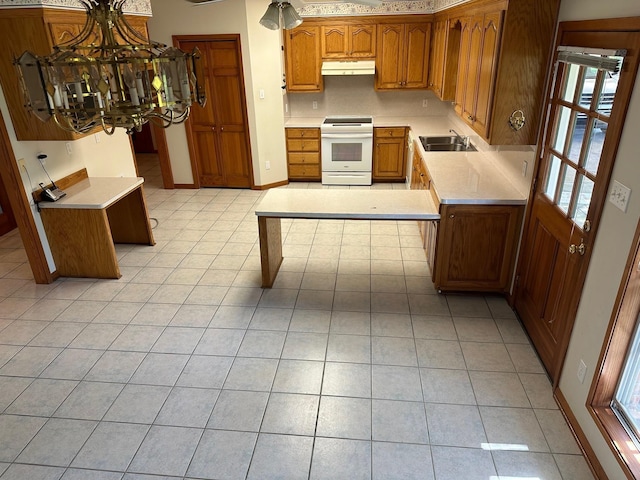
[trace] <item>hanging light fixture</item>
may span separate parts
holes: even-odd
[[[259,23],[269,29],[274,30],[278,30],[280,27],[280,18],[282,15],[283,27],[285,29],[291,29],[300,25],[303,21],[294,8],[289,2],[285,1],[274,0],[269,5],[265,13]]]
[[[124,127],[129,134],[139,130],[150,120],[164,128],[185,121],[189,116],[191,105],[196,102],[202,106],[206,103],[198,48],[190,53],[149,40],[133,28],[124,17],[122,7],[126,0],[80,0],[87,12],[86,22],[80,34],[64,44],[55,46],[52,54],[42,57],[26,51],[16,61],[22,82],[27,107],[43,122],[53,118],[61,128],[78,133],[85,133],[100,125],[108,135],[113,134],[116,127]]]

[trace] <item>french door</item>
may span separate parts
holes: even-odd
[[[605,200],[629,99],[636,75],[639,36],[633,33],[581,31],[579,21],[560,25],[546,108],[547,113],[531,205],[525,227],[517,275],[515,307],[550,377],[557,382],[568,344],[589,263],[592,248]]]

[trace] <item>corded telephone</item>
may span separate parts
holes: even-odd
[[[52,184],[52,188],[43,188],[41,195],[41,200],[54,202],[58,200],[66,195],[66,193],[53,185]]]

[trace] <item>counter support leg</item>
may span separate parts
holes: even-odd
[[[282,246],[281,223],[280,218],[258,216],[261,261],[262,277],[262,287],[268,288],[272,287],[283,259],[282,254]]]

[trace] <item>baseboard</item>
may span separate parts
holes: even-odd
[[[290,184],[288,180],[284,180],[282,181],[264,185],[256,185],[251,188],[254,190],[266,190],[272,188],[273,188],[282,186]]]
[[[608,480],[608,477],[578,422],[561,390],[558,386],[554,391],[554,398],[571,429],[573,434],[576,439],[593,474],[599,480]]]
[[[197,189],[198,187],[194,184],[180,184],[177,183],[173,185],[175,189]]]

